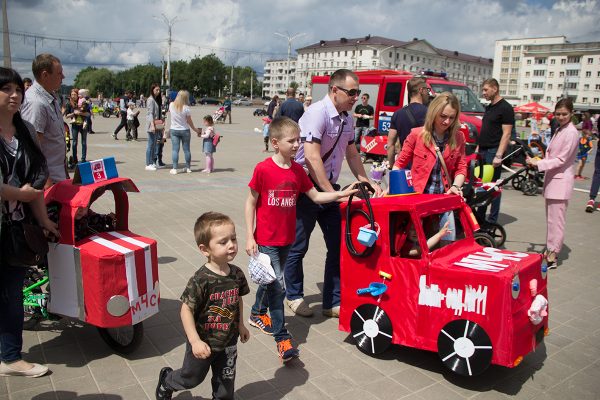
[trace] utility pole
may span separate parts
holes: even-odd
[[[250,101],[254,100],[253,99],[253,70],[251,69],[250,86]]]
[[[233,75],[234,67],[233,62],[231,67],[230,84],[230,91],[229,91],[231,96],[233,96]]]
[[[10,41],[8,25],[7,8],[7,0],[2,0],[3,27],[3,47],[4,55],[3,57],[4,67],[11,68],[11,60]]]
[[[176,16],[170,19],[163,13],[161,13],[162,19],[166,24],[168,28],[168,42],[167,57],[167,61],[165,85],[170,89],[171,81],[171,70],[170,66],[171,56],[172,34],[172,28],[178,17]],[[156,15],[154,18],[159,19]]]
[[[290,82],[289,78],[290,72],[290,64],[291,48],[291,44],[293,40],[306,34],[304,33],[299,33],[293,36],[289,36],[291,35],[286,30],[285,35],[281,33],[276,32],[273,34],[280,36],[284,38],[288,41],[287,64],[286,83],[286,89],[289,88]]]

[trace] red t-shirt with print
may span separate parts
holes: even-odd
[[[283,168],[277,165],[270,157],[256,165],[252,178],[248,186],[259,194],[256,207],[256,222],[255,239],[258,244],[264,246],[284,246],[292,244],[295,239],[296,209],[296,202],[299,195],[308,191],[314,186],[305,171],[299,164],[292,160],[290,168]]]

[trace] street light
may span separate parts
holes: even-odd
[[[170,19],[163,13],[161,13],[161,17],[166,24],[168,28],[168,45],[167,62],[167,66],[166,81],[165,83],[168,89],[170,89],[171,77],[170,63],[171,57],[172,32],[172,28],[177,18],[176,16]],[[153,18],[160,20],[157,16],[153,16]]]
[[[391,48],[392,48],[396,47],[393,45],[386,47],[380,50],[377,48],[369,45],[365,46],[371,49],[379,52],[378,61],[378,66],[381,66],[381,58],[383,53],[387,50]],[[390,66],[391,68],[391,64],[390,62]]]
[[[280,36],[284,38],[288,41],[287,65],[286,82],[286,88],[288,88],[290,83],[289,81],[290,69],[291,44],[291,42],[295,39],[304,35],[306,34],[304,33],[299,33],[293,36],[289,36],[291,35],[286,30],[285,35],[281,33],[276,32],[273,34]]]

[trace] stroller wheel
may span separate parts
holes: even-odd
[[[525,181],[525,177],[521,176],[516,176],[512,181],[511,183],[512,187],[516,190],[522,190],[523,182]]]
[[[485,222],[481,227],[481,229],[492,237],[496,245],[494,247],[498,248],[504,245],[507,235],[505,230],[499,223]]]
[[[474,233],[474,238],[476,242],[477,243],[482,246],[495,248],[496,247],[496,243],[494,239],[491,235],[487,233],[480,230]]]
[[[524,181],[522,186],[522,190],[524,194],[529,196],[533,196],[537,195],[538,189],[538,184],[533,180],[529,180],[529,179]]]

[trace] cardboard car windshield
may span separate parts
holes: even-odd
[[[87,163],[76,176],[81,184],[68,180],[56,184],[46,191],[45,198],[46,204],[54,203],[59,206],[59,228],[61,235],[59,242],[51,245],[48,255],[49,275],[53,287],[48,307],[49,312],[76,318],[101,328],[112,328],[136,324],[157,313],[160,298],[156,241],[133,233],[128,228],[128,203],[127,192],[139,192],[134,183],[129,178],[109,177],[115,174],[111,170],[114,160]],[[107,190],[112,191],[115,201],[115,231],[94,233],[75,241],[75,225],[78,209],[87,208]]]
[[[342,205],[342,232],[351,232],[342,236],[341,261],[341,304],[339,329],[349,332],[362,352],[371,355],[384,352],[392,343],[437,352],[443,364],[457,374],[469,376],[480,374],[491,364],[514,367],[538,345],[548,331],[547,272],[541,261],[541,255],[494,248],[485,248],[475,242],[472,231],[480,229],[471,210],[459,196],[414,194],[371,199],[372,216],[380,231],[371,251],[361,256],[364,246],[357,238],[359,229],[369,222],[364,200]],[[449,221],[452,231],[429,249],[427,241]],[[348,220],[347,207],[366,213],[351,212]],[[348,251],[347,240],[352,240],[353,251]]]

